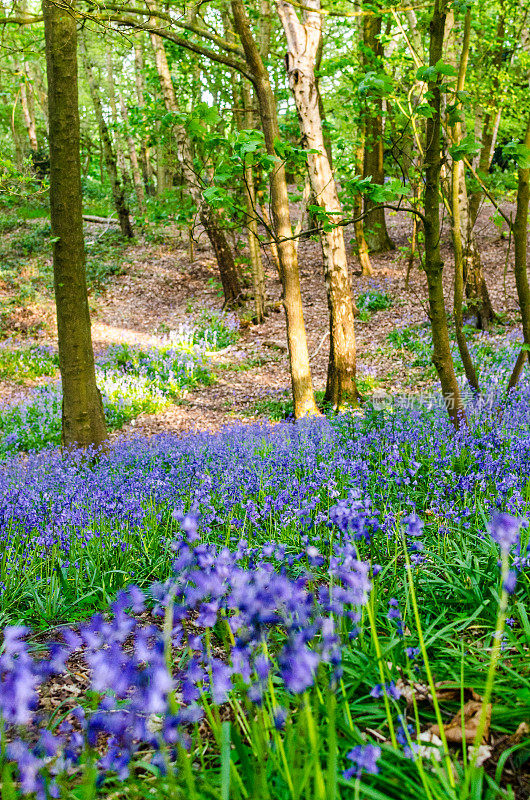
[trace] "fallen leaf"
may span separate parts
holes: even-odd
[[[444,725],[444,731],[448,742],[455,743],[462,743],[464,736],[466,743],[471,743],[474,741],[478,728],[482,707],[482,703],[475,700],[470,700],[464,706],[453,718],[448,724]],[[487,706],[485,729],[484,727],[483,741],[488,739],[491,719],[491,713],[492,707],[490,703]],[[440,729],[438,725],[432,725],[429,730],[436,735],[440,735]]]
[[[417,682],[411,683],[400,678],[397,682],[396,687],[400,690],[401,694],[405,698],[408,705],[413,705],[413,697],[418,702],[423,702],[427,701],[432,703],[432,694],[428,685]],[[448,681],[435,682],[437,700],[441,702],[461,699],[461,688]],[[463,695],[465,700],[473,700],[480,703],[482,699],[471,687],[464,687]]]

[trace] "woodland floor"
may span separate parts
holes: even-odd
[[[112,343],[150,344],[206,309],[221,308],[222,300],[215,261],[203,234],[196,243],[193,263],[190,259],[188,244],[168,228],[156,237],[161,243],[150,242],[141,237],[124,251],[121,272],[107,283],[105,290],[91,296],[92,330],[96,353]],[[199,429],[216,430],[237,420],[248,421],[268,417],[271,403],[287,400],[290,388],[284,314],[280,306],[260,325],[249,324],[243,328],[238,343],[217,357],[214,385],[198,387],[161,413],[137,418],[121,431],[126,434]],[[396,327],[428,323],[425,275],[414,264],[408,290],[405,285],[411,222],[405,215],[392,212],[387,219],[396,250],[371,257],[375,275],[370,278],[362,277],[351,244],[353,230],[344,230],[348,244],[354,297],[373,287],[392,295],[393,307],[372,313],[368,322],[356,321],[358,374],[386,393],[420,393],[431,389],[431,381],[412,365],[413,353],[390,346],[386,336]],[[319,241],[302,239],[299,244],[299,259],[306,326],[315,390],[325,388],[328,352],[328,314]],[[495,310],[500,313],[504,326],[501,336],[518,322],[518,310],[512,268],[513,252],[508,253],[509,241],[492,222],[492,207],[483,207],[476,229],[486,280]],[[36,317],[45,321],[37,341],[54,343],[54,317],[52,297],[36,306],[28,305],[12,315],[11,336],[18,338]],[[452,258],[449,227],[445,222],[442,237],[447,308],[452,304]],[[274,264],[264,252],[268,297],[272,305],[280,299],[281,286]],[[0,383],[0,399],[11,402],[21,401],[30,387],[4,381]],[[99,236],[98,226],[88,225],[87,236]]]

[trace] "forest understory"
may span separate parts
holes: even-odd
[[[90,296],[94,350],[97,355],[112,345],[156,346],[181,325],[193,325],[204,310],[222,311],[223,299],[214,254],[200,226],[194,231],[193,259],[191,263],[189,241],[177,228],[157,227],[126,245],[111,238],[116,226],[85,223],[88,242],[112,235],[102,258],[120,265]],[[197,430],[216,430],[235,422],[288,418],[293,412],[288,400],[291,391],[280,278],[267,247],[262,248],[269,312],[263,324],[253,324],[251,301],[236,310],[241,321],[237,341],[213,355],[214,384],[185,390],[174,404],[153,413],[142,413],[111,436]],[[435,393],[437,383],[427,349],[417,365],[418,353],[388,338],[395,329],[422,329],[428,341],[429,327],[426,279],[416,257],[407,282],[411,228],[410,216],[396,211],[388,215],[388,227],[396,249],[371,256],[373,276],[363,277],[358,263],[351,226],[345,228],[353,296],[387,297],[390,305],[356,316],[357,369],[362,396],[367,399],[392,395],[402,399],[423,394],[426,401]],[[486,337],[490,346],[497,346],[521,327],[511,263],[511,243],[506,227],[493,224],[494,209],[485,202],[476,223],[476,236],[490,297],[498,317]],[[325,388],[329,346],[329,317],[322,268],[321,246],[316,237],[302,237],[298,245],[304,312],[315,390],[322,395]],[[9,338],[9,346],[29,347],[33,343],[56,346],[56,326],[52,292],[41,288],[29,303],[19,305],[21,287],[4,282],[0,291],[4,307],[10,309],[4,320],[3,338]],[[0,380],[0,398],[9,404],[23,401],[34,386],[53,380],[45,377],[34,380]],[[445,302],[451,308],[454,274],[450,226],[442,227]],[[51,256],[44,253],[23,258],[21,283],[26,273],[38,287],[42,283],[39,274],[51,270]],[[24,231],[39,225],[41,219],[27,220]],[[501,206],[508,216],[515,210],[512,203]],[[18,228],[9,235],[16,238]]]

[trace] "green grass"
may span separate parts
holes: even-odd
[[[369,321],[373,313],[392,307],[393,300],[389,293],[376,289],[370,289],[370,290],[360,293],[356,300],[359,311],[359,319],[364,322]]]

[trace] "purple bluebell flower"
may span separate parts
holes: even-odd
[[[508,552],[518,543],[521,524],[520,520],[506,513],[498,513],[493,516],[489,526],[489,532],[492,538],[499,546],[502,551]]]
[[[377,774],[379,770],[377,763],[381,755],[381,748],[374,745],[369,744],[365,745],[359,745],[353,748],[346,756],[349,760],[353,762],[353,766],[343,771],[343,778],[347,780],[354,778],[359,779],[364,771],[369,774]]]

